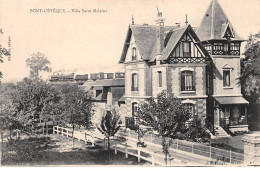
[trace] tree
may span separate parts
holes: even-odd
[[[112,114],[109,110],[103,118],[102,116],[100,127],[98,127],[98,129],[103,135],[104,133],[105,138],[107,138],[108,142],[108,149],[109,161],[110,159],[110,137],[115,135],[118,131],[120,128],[120,126],[118,124],[120,119],[119,115],[114,111],[116,110],[112,110],[113,113]]]
[[[191,117],[191,114],[185,109],[181,103],[181,101],[172,95],[167,96],[166,92],[164,91],[160,93],[159,93],[156,99],[152,97],[138,109],[137,113],[140,123],[144,125],[153,127],[159,134],[159,135],[163,137],[162,143],[163,151],[164,155],[165,153],[165,160],[167,165],[167,158],[169,155],[169,146],[170,146],[172,142],[172,138],[167,138],[170,137],[175,136],[177,132],[181,132],[184,127],[184,123]]]
[[[259,103],[260,91],[260,66],[259,68],[260,62],[260,43],[259,41],[254,43],[251,42],[253,41],[248,41],[248,47],[245,53],[245,58],[241,59],[241,75],[239,79],[239,83],[241,84],[242,90],[243,93],[248,100],[252,103]]]
[[[64,104],[64,112],[61,116],[63,121],[63,124],[70,124],[72,125],[72,129],[73,147],[74,145],[74,133],[75,127],[79,127],[80,128],[82,126],[89,130],[90,125],[92,124],[91,119],[93,115],[93,107],[92,98],[90,94],[80,89],[79,88],[76,84],[66,84],[61,87],[62,96]]]
[[[50,72],[51,70],[50,66],[47,66],[51,63],[50,62],[45,56],[45,55],[39,52],[35,53],[33,53],[31,58],[26,59],[26,66],[29,67],[30,71],[30,77],[32,78],[39,77],[39,72],[44,71]]]
[[[13,91],[11,95],[12,95],[12,101],[14,105],[17,110],[16,116],[20,119],[18,120],[25,125],[29,126],[33,128],[34,122],[34,118],[40,116],[39,119],[45,120],[47,117],[50,118],[50,116],[49,112],[45,112],[43,109],[47,107],[49,103],[54,102],[52,103],[57,103],[60,101],[60,97],[58,92],[51,84],[47,83],[41,79],[37,78],[33,79],[28,78],[24,78],[21,82],[18,82]]]
[[[10,56],[10,52],[5,48],[2,48],[1,44],[0,47],[0,63],[3,63],[4,62],[3,57],[4,56]],[[3,76],[2,72],[0,70],[0,78],[4,77]]]

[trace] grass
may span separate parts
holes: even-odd
[[[116,156],[111,149],[111,158],[108,162],[108,151],[99,146],[93,146],[86,145],[82,142],[75,140],[75,144],[72,148],[72,139],[56,135],[50,135],[50,137],[40,137],[28,138],[20,140],[15,141],[10,145],[6,147],[11,148],[12,152],[5,151],[2,163],[3,166],[30,166],[53,165],[125,165],[151,165],[146,162],[141,160],[140,164],[137,162],[137,158],[130,155],[126,160],[124,153],[119,152]]]

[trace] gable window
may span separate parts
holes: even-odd
[[[132,89],[131,87],[132,91],[138,91],[138,74],[134,73],[133,75],[132,73]]]
[[[191,57],[191,46],[190,42],[183,42],[183,56],[186,57]]]
[[[182,71],[181,74],[181,91],[195,91],[195,88],[193,78],[193,72],[191,71]]]
[[[156,72],[158,73],[158,87],[162,87],[162,72],[160,71]]]
[[[230,70],[224,70],[223,73],[223,87],[230,87]]]
[[[132,49],[132,60],[136,60],[136,48],[134,46]]]

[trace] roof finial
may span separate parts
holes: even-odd
[[[160,12],[157,5],[156,4],[157,11],[157,15],[158,17],[162,17],[162,12]]]
[[[132,13],[132,25],[134,25],[134,18]]]
[[[185,20],[186,26],[188,24],[187,13],[186,15],[186,22]]]

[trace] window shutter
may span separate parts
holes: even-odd
[[[195,90],[196,83],[195,85],[196,81],[196,72],[194,70],[192,73],[192,84],[193,88],[192,86],[193,89],[191,90]]]

